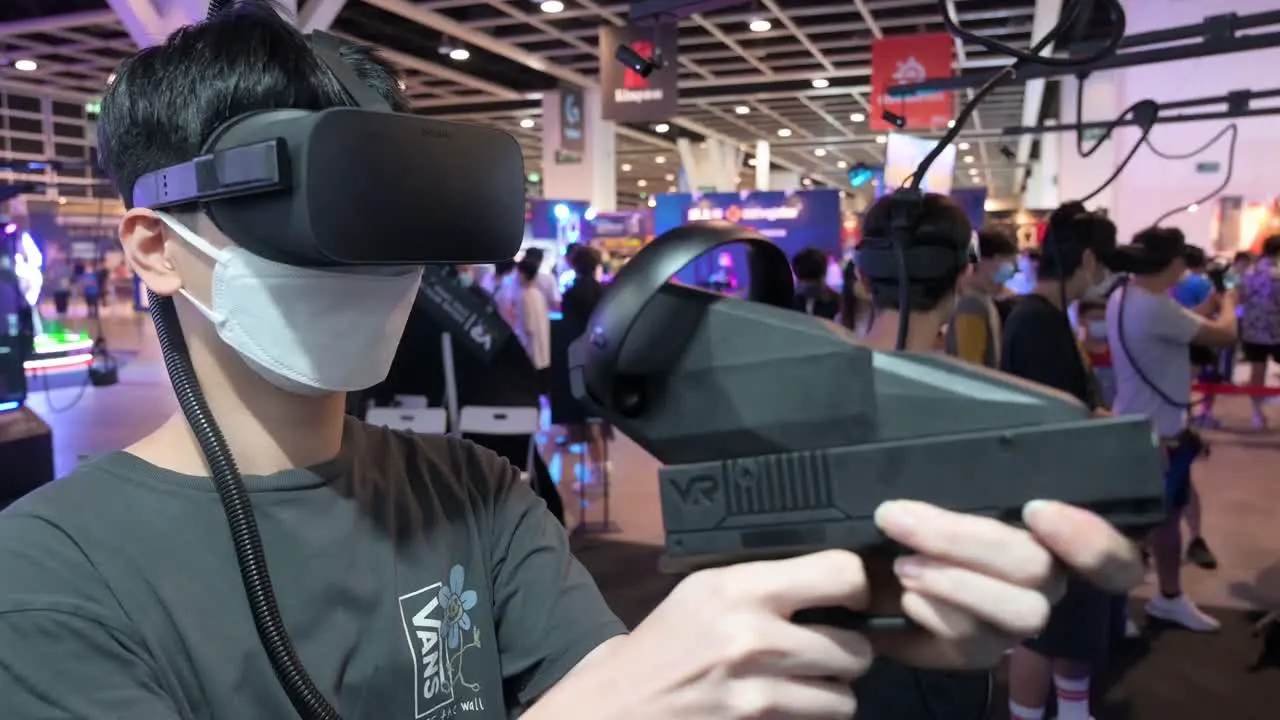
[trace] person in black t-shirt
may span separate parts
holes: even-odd
[[[793,308],[804,313],[833,321],[841,311],[841,296],[826,283],[829,261],[828,255],[814,248],[806,248],[795,255],[792,260],[793,269],[797,280],[796,292],[793,302]]]
[[[604,293],[603,287],[597,279],[600,263],[600,256],[597,250],[588,246],[577,246],[569,258],[574,275],[573,284],[564,292],[562,300],[562,320],[574,338],[586,333],[591,316]],[[608,429],[601,422],[574,422],[567,425],[568,441],[573,444],[585,443],[590,464],[594,468],[600,468],[606,461],[605,445]]]
[[[1103,261],[1116,247],[1116,227],[1110,220],[1087,213],[1079,203],[1066,204],[1052,215],[1033,290],[1017,299],[1003,329],[1002,370],[1070,394],[1098,411],[1090,375],[1067,312],[1067,307],[1109,284],[1111,275]],[[1040,720],[1044,717],[1051,677],[1057,693],[1058,717],[1068,720],[1089,719],[1089,682],[1093,662],[1106,656],[1111,638],[1112,596],[1088,583],[1072,581],[1063,600],[1054,608],[1044,632],[1015,649],[1010,664],[1010,716],[1015,720]]]

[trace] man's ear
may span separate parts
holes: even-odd
[[[127,211],[119,224],[119,236],[126,261],[146,286],[160,296],[173,296],[182,286],[182,281],[176,265],[168,255],[163,222],[151,209],[135,208]]]

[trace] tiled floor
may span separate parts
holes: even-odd
[[[1128,652],[1099,692],[1098,720],[1194,720],[1223,717],[1273,720],[1280,715],[1280,669],[1246,674],[1257,648],[1242,613],[1258,606],[1280,607],[1280,525],[1275,521],[1280,509],[1280,434],[1245,431],[1212,433],[1213,456],[1196,467],[1196,478],[1205,500],[1205,534],[1221,559],[1222,567],[1212,573],[1189,568],[1185,574],[1192,597],[1223,614],[1227,626],[1220,635],[1204,637],[1173,631],[1160,633]],[[81,457],[120,448],[158,425],[175,408],[148,319],[122,310],[111,313],[105,324],[112,347],[128,359],[121,370],[118,386],[86,389],[81,396],[77,385],[35,393],[29,403],[53,428],[59,473],[68,472]],[[656,462],[630,441],[620,437],[612,446],[613,470],[611,509],[616,532],[579,536],[578,551],[618,611],[629,622],[638,622],[675,582],[656,570],[663,537],[657,505]],[[1241,400],[1222,401],[1221,414],[1231,427],[1248,427],[1248,413]],[[577,500],[571,497],[573,482],[561,482],[572,525],[577,519]],[[598,522],[603,508],[598,488],[589,495],[590,520]],[[558,461],[567,476],[575,461],[567,456]],[[1280,428],[1280,407],[1271,406],[1273,423]],[[545,445],[546,455],[557,452],[553,444]]]

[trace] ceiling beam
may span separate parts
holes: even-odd
[[[156,6],[148,0],[106,0],[109,6],[132,40],[140,48],[146,48],[161,42],[168,34],[165,20]]]
[[[584,88],[599,89],[599,84],[595,79],[551,61],[539,55],[469,27],[442,14],[411,3],[406,0],[363,0],[368,4],[446,35],[465,44],[505,58],[564,82]],[[743,143],[739,140],[718,132],[689,119],[676,117],[671,123],[704,137],[730,143],[736,147]],[[806,169],[787,162],[785,168],[804,173]],[[828,178],[818,177],[823,181],[832,184]]]
[[[1063,7],[1063,0],[1036,0],[1033,17],[1031,43],[1032,48],[1043,39],[1059,22]],[[1021,127],[1033,127],[1039,124],[1046,88],[1046,79],[1032,79],[1024,85],[1021,122]],[[1019,137],[1015,153],[1015,161],[1018,166],[1013,192],[1018,194],[1026,178],[1026,165],[1030,158],[1034,142],[1034,137],[1028,134]],[[1040,54],[1049,55],[1055,51],[1054,43],[1049,43]]]
[[[297,23],[300,30],[305,33],[317,31],[327,31],[347,4],[347,0],[309,0],[297,15]]]
[[[43,33],[106,24],[116,21],[119,15],[112,9],[58,14],[0,23],[0,38],[35,33]]]

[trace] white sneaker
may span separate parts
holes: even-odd
[[[1183,594],[1173,598],[1169,598],[1159,595],[1149,601],[1145,606],[1145,610],[1148,615],[1178,625],[1195,632],[1217,632],[1220,628],[1220,622],[1202,611]]]

